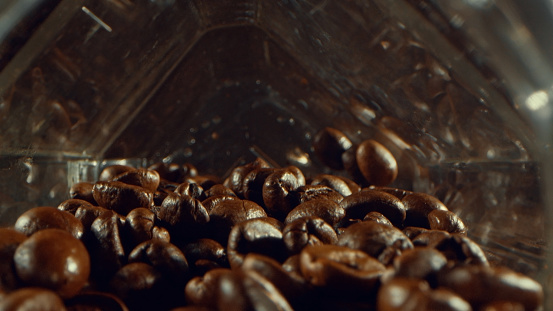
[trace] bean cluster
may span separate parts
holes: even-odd
[[[353,171],[354,179],[324,173],[307,179],[298,167],[272,168],[262,158],[238,167],[223,179],[214,176],[200,175],[192,164],[158,163],[145,169],[113,164],[103,170],[98,181],[75,184],[70,190],[71,198],[54,207],[36,207],[20,215],[13,228],[0,228],[0,310],[389,310],[537,310],[542,304],[543,292],[539,283],[507,268],[490,265],[482,249],[467,236],[467,228],[459,217],[433,196],[389,187],[397,175],[397,165],[387,150],[376,141],[367,141],[355,147],[336,130],[327,129],[316,138],[316,150],[332,168]]]

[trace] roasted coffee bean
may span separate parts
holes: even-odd
[[[218,295],[220,279],[224,275],[232,273],[230,269],[224,269],[214,269],[209,271],[202,277],[196,277],[192,279],[186,284],[185,291],[185,299],[190,304],[216,308],[217,304],[217,295]]]
[[[223,182],[218,176],[212,175],[196,175],[198,176],[189,177],[185,179],[185,182],[193,183],[197,183],[200,186],[206,191],[207,191],[212,187],[219,184],[222,184]]]
[[[165,296],[163,292],[168,289],[164,280],[160,272],[152,266],[142,262],[134,262],[126,265],[119,269],[110,282],[109,287],[114,294],[123,300],[130,310],[146,310],[167,309],[169,302],[163,299]]]
[[[136,169],[125,172],[114,177],[110,181],[117,181],[122,182],[126,184],[132,185],[139,186],[153,192],[151,193],[155,192],[160,184],[160,176],[158,172],[154,170],[140,169]]]
[[[148,208],[153,205],[153,192],[139,186],[126,184],[118,181],[104,182],[99,181],[94,184],[93,193],[94,198],[99,206],[112,210],[122,215],[126,215],[135,208],[140,207],[144,207]]]
[[[333,227],[320,218],[311,216],[309,217],[304,217],[296,219],[285,226],[283,230],[283,239],[288,251],[292,254],[299,253],[304,248],[309,245],[332,244],[336,244],[338,239]]]
[[[399,199],[401,200],[407,195],[412,193],[414,192],[397,188],[382,186],[370,186],[368,189],[380,191],[385,192],[391,194],[395,196]],[[364,190],[368,188],[363,189]]]
[[[438,279],[438,285],[448,288],[453,291],[466,300],[477,310],[481,307],[496,301],[508,301],[522,304],[525,310],[537,310],[541,304],[544,294],[541,285],[537,282],[528,277],[504,267],[490,267],[478,265],[465,265],[450,270],[446,270],[439,274]]]
[[[428,228],[429,230],[430,226],[428,216],[431,212],[435,210],[439,210],[448,211],[447,207],[439,200],[435,197],[424,193],[412,193],[407,195],[401,200],[406,210],[406,217],[404,223],[405,226],[410,226]]]
[[[192,177],[197,176],[198,172],[196,168],[192,164],[188,163],[181,165],[174,163],[166,164],[168,163],[159,162],[151,165],[148,169],[157,171],[162,179],[177,183],[183,183],[187,177]]]
[[[307,293],[310,288],[303,277],[298,277],[294,274],[288,273],[280,264],[280,263],[271,258],[257,254],[247,254],[241,267],[242,270],[251,270],[256,272],[261,275],[274,285],[292,305],[300,303]]]
[[[125,165],[112,165],[105,167],[100,174],[98,180],[101,181],[110,181],[114,179],[117,176],[126,172],[130,171],[135,170],[135,168],[131,166]]]
[[[364,187],[369,185],[365,179],[357,163],[356,152],[358,146],[354,146],[346,151],[342,155],[342,161],[345,169],[354,182],[358,183],[359,185]]]
[[[154,210],[154,212],[161,221],[169,227],[166,227],[174,238],[178,237],[183,238],[193,238],[194,233],[199,234],[199,232],[201,225],[208,223],[210,219],[209,214],[200,201],[188,196],[181,196],[176,194],[172,194],[167,196],[159,208]]]
[[[326,127],[317,133],[314,138],[313,144],[314,152],[323,164],[333,169],[340,170],[344,169],[344,165],[342,161],[342,154],[353,146],[353,145],[349,138],[342,132],[334,128]]]
[[[83,200],[89,202],[94,205],[98,205],[94,198],[93,193],[93,191],[94,183],[86,182],[80,182],[73,184],[70,188],[70,198]]]
[[[34,287],[28,287],[26,288],[22,288],[7,294],[4,298],[0,299],[0,310],[5,311],[65,311],[66,309],[63,301],[56,292],[44,288]]]
[[[398,229],[394,227],[373,222],[361,222],[352,225],[345,229],[343,233],[339,237],[337,245],[342,246],[346,246],[352,249],[361,250],[373,257],[377,259],[384,264],[387,265],[398,255],[403,251],[413,248],[412,242]]]
[[[131,211],[128,214],[125,221],[123,230],[126,249],[130,251],[137,245],[148,240],[152,239],[153,235],[153,231],[155,218],[155,214],[150,210],[146,208],[136,208]]]
[[[187,244],[182,248],[183,252],[189,263],[191,272],[196,275],[202,275],[211,269],[225,267],[229,267],[226,250],[220,243],[214,240],[205,238],[202,238]]]
[[[158,239],[166,242],[170,242],[171,241],[170,236],[170,232],[169,234],[168,230],[163,227],[154,226],[152,230],[152,239]]]
[[[79,239],[83,236],[84,229],[83,225],[75,216],[68,212],[60,210],[54,207],[44,206],[36,207],[29,210],[20,215],[16,221],[14,226],[16,230],[28,236],[29,236],[38,231],[49,228],[56,228],[64,230],[68,232],[76,238]]]
[[[316,199],[321,199],[330,200],[339,203],[345,198],[340,194],[331,188],[326,186],[320,185],[307,185],[298,188],[290,194],[292,205],[296,206],[305,202]]]
[[[333,227],[338,224],[341,219],[345,216],[345,212],[343,208],[337,203],[333,201],[324,199],[313,199],[303,203],[299,205],[289,212],[285,220],[285,225],[292,222],[299,218],[313,216],[322,218],[326,222]]]
[[[92,276],[96,282],[102,283],[108,281],[116,271],[120,269],[126,262],[126,255],[120,232],[123,230],[123,223],[120,217],[114,211],[109,211],[99,215],[93,222],[91,226],[91,232],[90,237],[87,242],[87,246],[90,254]]]
[[[524,307],[521,303],[509,301],[496,301],[485,305],[479,309],[482,311],[525,311]]]
[[[424,229],[426,231],[421,231],[417,233],[416,229],[420,227],[406,227],[414,230],[409,233],[415,237],[411,237],[414,246],[428,246],[434,248],[445,239],[448,239],[452,236],[448,232],[440,230],[432,230],[421,228],[419,229]]]
[[[59,204],[57,208],[59,210],[68,212],[74,215],[78,208],[86,206],[87,207],[94,206],[89,202],[84,200],[76,199],[68,199]]]
[[[446,311],[472,311],[471,305],[466,301],[452,292],[446,289],[438,289],[434,290],[430,288],[426,282],[422,280],[409,278],[395,278],[382,286],[378,293],[377,300],[377,311],[431,311],[435,310]]]
[[[428,219],[430,228],[436,230],[442,230],[450,233],[467,234],[467,229],[465,225],[461,219],[453,212],[439,209],[431,211],[428,215]]]
[[[87,239],[85,238],[90,234],[92,224],[97,217],[103,213],[113,212],[109,210],[99,206],[89,205],[85,205],[78,208],[75,212],[75,217],[82,223],[83,227],[83,239]]]
[[[489,264],[485,254],[479,245],[464,235],[460,234],[451,234],[450,236],[438,241],[433,247],[440,251],[450,260],[466,264],[489,266]]]
[[[378,212],[372,211],[365,215],[365,216],[363,219],[363,221],[373,221],[382,224],[393,226],[393,224],[382,214]]]
[[[206,194],[204,193],[204,189],[198,184],[196,183],[184,182],[180,184],[174,189],[174,192],[180,195],[185,195],[200,200],[205,200],[206,198]]]
[[[108,311],[128,311],[128,309],[124,302],[116,296],[110,293],[97,291],[86,290],[79,293],[74,297],[65,301],[65,304],[68,311],[91,311],[95,310]]]
[[[331,245],[318,245],[305,247],[300,254],[300,266],[302,274],[311,284],[317,287],[325,289],[325,293],[332,295],[351,297],[363,296],[369,295],[377,290],[380,278],[383,274],[385,270],[385,266],[374,258],[362,251],[341,246]]]
[[[430,231],[430,230],[426,228],[416,227],[404,227],[402,231],[406,235],[412,240],[416,238],[419,235],[426,232]]]
[[[290,194],[299,187],[302,185],[294,173],[287,169],[280,169],[267,176],[262,187],[262,198],[268,214],[272,217],[283,220],[286,216],[295,206],[295,205],[291,198]],[[304,179],[302,183],[306,183]]]
[[[360,187],[357,184],[350,180],[349,182],[344,178],[333,175],[323,174],[319,174],[311,181],[311,185],[320,185],[329,187],[334,190],[340,194],[344,197],[346,197],[352,194],[360,191]]]
[[[413,249],[406,250],[400,255],[394,258],[393,264],[394,272],[394,276],[397,277],[413,278],[424,279],[431,283],[436,275],[447,263],[447,258],[442,253],[435,249],[427,247],[417,247]]]
[[[362,142],[356,149],[356,160],[360,171],[369,184],[377,186],[386,186],[392,183],[397,178],[398,172],[398,168],[396,160],[390,151],[380,143],[374,140],[369,139]]]
[[[257,272],[251,270],[243,271],[238,270],[221,276],[219,280],[217,295],[217,306],[219,310],[240,311],[271,310],[293,311],[293,310],[284,296],[278,290],[274,285]]]
[[[57,292],[63,298],[70,298],[77,294],[83,287],[87,281],[90,273],[90,260],[88,252],[83,243],[64,230],[58,229],[44,229],[33,234],[19,245],[14,254],[15,269],[18,277],[26,286],[36,286],[50,289]]]
[[[19,281],[16,275],[14,263],[14,255],[17,248],[21,243],[27,239],[27,236],[19,232],[12,228],[0,228],[0,262],[2,263],[0,266],[0,291],[10,291],[15,290],[18,286]]]
[[[136,246],[130,253],[128,259],[128,263],[137,262],[143,262],[152,266],[162,273],[164,277],[171,280],[171,284],[184,286],[184,282],[187,280],[188,262],[181,250],[176,246],[168,242],[157,239],[151,239]]]
[[[215,195],[217,196],[212,196],[202,201],[202,204],[208,212],[209,213],[212,211],[215,206],[219,204],[223,201],[232,200],[240,200],[238,197],[229,195]]]
[[[370,212],[378,212],[385,216],[394,226],[401,228],[404,220],[406,217],[406,209],[400,200],[396,197],[390,194],[384,192],[373,190],[364,190],[360,192],[346,197],[340,204],[345,211],[346,214],[343,220],[356,219],[362,219]]]
[[[244,177],[243,182],[243,186],[242,188],[245,199],[253,201],[260,205],[264,205],[263,198],[263,186],[267,177],[277,170],[276,169],[270,168],[259,168],[251,171]]]
[[[277,223],[268,217],[265,218],[257,218],[243,221],[234,226],[229,234],[227,250],[228,259],[231,267],[235,268],[240,267],[245,257],[249,253],[255,253],[268,256],[282,263],[288,255],[283,241],[282,228]]]
[[[253,201],[236,199],[237,200],[228,200],[222,201],[211,210],[209,215],[210,221],[208,225],[212,237],[225,246],[228,241],[228,237],[231,230],[235,225],[245,220],[263,217],[266,217],[267,215],[264,209]]]
[[[236,194],[229,188],[221,184],[217,184],[217,185],[212,186],[209,190],[205,192],[206,197],[219,196],[219,195],[236,196]]]
[[[252,162],[245,165],[234,168],[230,174],[225,180],[223,184],[229,188],[241,198],[245,198],[245,193],[246,189],[244,189],[245,184],[244,180],[249,173],[255,169],[268,168],[270,167],[268,163],[261,158],[257,158],[256,160]]]

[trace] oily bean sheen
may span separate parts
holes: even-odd
[[[64,230],[68,232],[76,238],[79,239],[83,236],[84,229],[83,225],[75,216],[68,212],[60,210],[54,207],[43,206],[33,208],[25,212],[16,220],[15,227],[16,230],[28,236],[29,236],[38,231],[49,228],[56,228]]]
[[[372,211],[370,212],[364,216],[363,221],[372,221],[383,224],[391,226],[393,226],[393,224],[382,214],[378,212]]]
[[[153,203],[153,192],[139,186],[131,185],[122,182],[116,181],[103,182],[99,181],[94,184],[93,189],[93,195],[98,205],[116,212],[122,215],[126,215],[133,209],[139,207],[144,207],[149,208]]]
[[[143,262],[150,265],[163,274],[175,284],[185,281],[185,278],[188,271],[188,262],[181,250],[176,246],[169,242],[158,239],[151,239],[136,246],[129,255],[128,262]]]
[[[317,176],[311,181],[311,185],[321,185],[329,187],[334,190],[340,194],[344,197],[348,196],[359,191],[360,189],[358,185],[352,186],[353,181],[350,183],[346,182],[344,179],[334,175],[322,174]]]
[[[291,192],[298,188],[301,185],[299,180],[293,172],[289,170],[277,170],[271,174],[266,178],[262,188],[262,192],[263,202],[270,216],[280,219],[284,219],[290,210],[292,210],[295,206],[290,197]]]
[[[45,229],[37,232],[21,243],[16,250],[14,255],[15,269],[19,278],[25,284],[29,286],[36,286],[50,289],[56,292],[63,298],[70,298],[77,294],[87,281],[90,273],[90,260],[88,252],[83,243],[64,230],[56,229]]]
[[[331,200],[321,199],[313,199],[302,203],[289,212],[285,220],[285,224],[290,223],[300,218],[305,217],[313,216],[322,218],[326,222],[330,225],[333,226],[337,225],[340,220],[345,216],[345,212],[343,208],[337,203]]]
[[[80,182],[72,185],[69,192],[70,192],[70,198],[83,200],[89,202],[94,205],[98,205],[97,204],[94,198],[93,193],[94,183],[86,182]]]
[[[99,178],[97,179],[100,181],[110,181],[114,179],[117,176],[126,172],[135,170],[135,168],[131,166],[125,165],[112,165],[105,167],[100,174]]]
[[[76,210],[80,207],[84,207],[84,206],[88,207],[93,206],[90,202],[78,199],[69,199],[60,203],[57,208],[62,211],[65,211],[75,215]]]
[[[227,200],[221,202],[210,211],[210,221],[208,225],[214,239],[224,244],[227,242],[229,233],[234,226],[239,223],[246,220],[251,219],[266,217],[267,215],[264,209],[253,201],[236,199],[238,200]]]
[[[48,289],[36,287],[28,287],[26,288],[22,288],[7,294],[4,298],[0,299],[0,310],[5,311],[64,311],[66,308],[63,301],[57,293]]]
[[[291,254],[299,253],[304,248],[309,245],[332,244],[336,244],[338,239],[333,227],[320,218],[311,216],[312,217],[304,217],[294,220],[284,227],[283,232],[283,239],[287,248]]]
[[[430,229],[447,231],[447,232],[452,233],[467,234],[467,229],[465,225],[461,219],[454,213],[450,211],[441,210],[441,209],[431,211],[428,215],[428,218]]]
[[[118,175],[111,179],[110,181],[117,181],[125,183],[131,185],[139,186],[144,188],[152,192],[155,192],[160,184],[160,177],[158,172],[154,170],[140,169],[134,169],[136,170],[131,170]]]
[[[406,216],[404,224],[406,226],[413,226],[417,227],[430,228],[428,216],[431,212],[435,210],[439,210],[448,211],[447,207],[440,201],[436,198],[430,195],[422,193],[412,193],[407,195],[401,200],[406,210]]]
[[[340,170],[345,168],[341,157],[344,152],[352,147],[352,143],[346,135],[337,129],[327,127],[319,131],[315,136],[313,145],[315,153],[324,164],[333,169]]]
[[[372,185],[379,186],[386,186],[392,183],[396,178],[398,174],[398,166],[394,157],[386,147],[374,140],[365,140],[357,147],[356,154],[356,160],[360,171],[367,182]]]
[[[401,227],[406,216],[406,209],[402,202],[396,197],[388,193],[374,190],[364,190],[360,192],[346,197],[340,204],[346,213],[345,219],[362,219],[370,212],[377,212],[383,214],[395,227]]]

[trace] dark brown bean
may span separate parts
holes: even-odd
[[[263,186],[267,177],[276,170],[272,168],[258,168],[250,171],[243,179],[243,185],[242,189],[244,197],[249,200],[253,201],[260,205],[264,205],[263,198]]]
[[[90,202],[84,200],[76,199],[68,199],[59,204],[57,208],[59,210],[68,212],[74,215],[78,208],[84,206],[88,207],[93,206]]]
[[[334,128],[326,127],[318,132],[314,137],[313,144],[314,152],[323,164],[333,169],[340,170],[344,169],[344,165],[342,161],[342,154],[353,146],[352,142],[348,139],[344,133]]]
[[[109,286],[112,292],[121,299],[123,300],[130,310],[145,310],[166,309],[167,300],[161,299],[164,295],[163,291],[167,289],[162,276],[154,267],[142,262],[134,262],[126,265],[119,269],[110,281]]]
[[[97,203],[95,199],[94,200],[93,191],[94,183],[88,182],[80,182],[73,184],[70,188],[70,198],[83,200],[89,202],[94,205],[97,205]]]
[[[16,275],[14,263],[14,255],[17,248],[21,243],[27,239],[27,236],[19,232],[12,228],[0,228],[0,262],[2,263],[0,266],[0,291],[11,291],[16,289],[19,285],[19,281]]]
[[[56,292],[44,288],[32,287],[25,288],[22,288],[7,294],[4,298],[0,299],[0,310],[5,311],[65,311],[66,309],[63,300],[58,296]]]
[[[430,288],[426,282],[422,280],[409,278],[395,278],[382,286],[378,293],[377,300],[377,310],[382,311],[418,311],[422,310],[459,311],[472,311],[471,305],[466,301],[452,292],[446,289],[438,289],[434,290]]]
[[[180,183],[184,182],[187,177],[192,177],[197,176],[198,172],[196,168],[192,164],[188,163],[181,165],[174,163],[167,163],[159,162],[151,165],[148,169],[157,171],[162,179],[167,180],[171,182]]]
[[[287,169],[280,169],[267,176],[262,187],[262,198],[268,214],[272,217],[283,220],[286,216],[295,206],[295,205],[291,198],[290,194],[299,187],[302,185],[294,173]],[[305,180],[302,181],[305,185]]]
[[[288,251],[292,254],[297,254],[305,247],[309,245],[332,244],[336,244],[338,239],[333,227],[320,218],[311,216],[312,217],[303,217],[295,220],[286,225],[283,230],[283,239]]]
[[[188,196],[182,196],[175,194],[171,194],[166,197],[159,209],[155,209],[154,212],[159,219],[166,225],[173,238],[194,238],[192,235],[201,233],[199,231],[201,226],[209,222],[210,218],[209,214],[200,201]]]
[[[489,303],[480,308],[481,311],[525,311],[524,305],[518,302],[506,301],[496,301]]]
[[[240,200],[239,198],[235,196],[225,195],[215,195],[217,196],[212,196],[202,201],[202,204],[208,212],[209,213],[212,211],[215,206],[219,204],[223,201],[232,200]]]
[[[330,200],[339,203],[345,198],[336,191],[329,187],[322,185],[307,185],[298,188],[290,194],[292,205],[296,206],[305,202],[316,199],[321,199]]]
[[[450,260],[465,264],[479,265],[488,266],[489,264],[485,254],[479,245],[466,236],[461,234],[451,234],[450,236],[438,241],[433,247],[440,251]]]
[[[431,211],[428,215],[428,218],[430,229],[448,231],[446,232],[452,233],[465,234],[467,233],[467,229],[465,225],[461,219],[453,212],[439,209]]]
[[[233,226],[245,220],[263,217],[266,217],[267,215],[264,209],[253,201],[236,199],[237,200],[228,200],[222,201],[210,211],[210,221],[208,225],[212,237],[220,243],[224,245],[228,242],[228,236]]]
[[[186,284],[185,291],[185,299],[190,304],[199,305],[209,307],[217,307],[217,296],[219,288],[220,279],[224,275],[232,273],[230,269],[224,269],[220,268],[208,271],[203,277],[196,277],[192,279]]]
[[[126,215],[135,208],[142,207],[148,208],[153,205],[153,192],[139,186],[126,184],[118,181],[104,182],[99,181],[94,184],[93,191],[93,195],[98,205],[116,212],[122,215]]]
[[[133,169],[120,174],[114,177],[110,181],[117,181],[125,183],[131,185],[139,186],[146,189],[151,192],[155,192],[158,188],[160,184],[160,177],[158,172],[154,170],[140,169]]]
[[[396,178],[398,174],[398,168],[396,160],[390,151],[380,143],[374,140],[369,139],[362,142],[358,147],[356,151],[356,160],[360,171],[369,184],[377,186],[386,186],[392,183]]]
[[[227,257],[226,248],[220,243],[214,240],[205,238],[202,238],[185,245],[183,252],[189,263],[192,270],[197,268],[201,271],[195,271],[198,272],[202,272],[201,269],[203,267],[195,267],[200,260],[199,265],[208,264],[209,261],[215,264],[209,266],[218,267],[227,267],[229,266]]]
[[[357,145],[345,151],[342,155],[342,160],[344,167],[346,171],[353,181],[364,187],[369,185],[368,184],[358,166],[357,161],[356,155]]]
[[[435,249],[427,247],[416,247],[416,248],[404,251],[400,256],[394,258],[393,264],[395,277],[415,278],[428,280],[427,281],[432,283],[432,279],[447,263],[447,258],[440,252]]]
[[[35,233],[19,245],[14,254],[14,258],[15,268],[17,275],[26,286],[36,286],[50,289],[55,291],[63,298],[70,298],[77,294],[83,287],[87,281],[90,273],[90,260],[88,252],[83,243],[64,230],[56,229],[45,229]]]
[[[138,245],[130,252],[128,260],[129,263],[136,262],[144,262],[156,268],[165,278],[169,279],[174,286],[179,285],[184,286],[186,279],[187,281],[188,262],[181,250],[176,246],[168,242],[157,239],[152,239]]]
[[[333,295],[344,296],[348,297],[362,295],[369,295],[377,290],[380,278],[385,270],[385,266],[374,258],[361,251],[341,246],[331,245],[318,245],[316,246],[307,246],[300,254],[300,265],[301,271],[305,278],[313,285],[320,288],[324,288],[326,293]]]
[[[233,227],[229,235],[228,241],[227,252],[229,263],[232,268],[236,268],[241,266],[245,257],[249,253],[256,253],[268,256],[282,263],[287,258],[287,252],[283,240],[281,228],[279,225],[267,217],[268,218],[260,218],[252,219],[241,222]]]
[[[207,191],[212,187],[219,184],[222,184],[223,182],[218,176],[212,175],[198,175],[196,176],[191,176],[186,178],[184,182],[195,183],[196,183],[200,186],[206,191]]]
[[[333,201],[324,199],[313,199],[303,203],[299,205],[289,212],[285,220],[285,225],[300,218],[305,217],[313,216],[322,218],[326,222],[333,227],[338,224],[341,219],[345,216],[345,212],[343,208],[337,203]]]
[[[109,210],[99,206],[89,205],[85,205],[78,208],[75,212],[75,217],[82,223],[84,232],[83,235],[83,239],[87,239],[85,238],[90,234],[92,224],[97,217],[101,214],[107,212],[113,212]]]
[[[111,165],[106,167],[105,167],[100,174],[98,180],[101,181],[110,181],[117,176],[123,173],[130,171],[135,170],[135,168],[131,166],[125,165]]]
[[[345,179],[334,175],[324,174],[319,174],[311,181],[311,185],[321,185],[329,187],[341,194],[344,198],[354,193],[359,193],[360,187],[351,180],[349,184]],[[352,190],[352,185],[356,186]]]
[[[448,232],[440,230],[432,230],[428,229],[420,228],[425,230],[415,234],[416,231],[412,231],[410,234],[415,235],[411,239],[415,247],[416,246],[424,246],[435,247],[439,244],[445,239],[448,239],[452,236]],[[407,227],[413,229],[419,227]]]
[[[87,246],[90,252],[92,277],[95,282],[103,283],[109,281],[113,274],[121,268],[126,262],[126,254],[121,236],[121,232],[123,228],[123,223],[120,217],[114,211],[108,211],[99,215],[93,222],[91,226],[91,232],[90,237],[87,242]]]
[[[209,190],[205,192],[206,197],[218,196],[223,195],[228,196],[232,196],[236,197],[236,194],[229,188],[221,184],[217,184],[213,186],[209,189]]]
[[[68,212],[60,210],[54,207],[44,206],[36,207],[29,210],[20,215],[16,221],[14,226],[16,230],[28,236],[29,236],[38,231],[49,228],[56,228],[64,230],[68,232],[76,238],[80,239],[84,233],[84,229],[83,225],[75,216]]]
[[[440,273],[438,280],[438,285],[446,287],[455,292],[473,305],[476,309],[490,303],[497,301],[509,301],[522,304],[526,310],[537,310],[543,300],[543,290],[540,284],[528,277],[504,267],[491,267],[476,265],[465,265]]]
[[[174,192],[180,195],[186,195],[199,200],[205,200],[206,196],[205,195],[204,190],[200,185],[196,183],[185,182],[180,184],[174,189]]]
[[[401,200],[406,210],[406,217],[404,223],[405,226],[423,227],[429,229],[430,227],[428,216],[432,211],[436,210],[440,210],[447,211],[447,207],[439,200],[435,197],[424,193],[412,193],[407,195]]]
[[[346,246],[352,249],[361,250],[377,259],[384,264],[387,265],[398,255],[403,251],[413,248],[412,242],[398,229],[394,227],[373,222],[361,222],[352,225],[345,229],[343,233],[339,237],[337,245],[342,246]]]
[[[396,197],[390,194],[384,192],[373,190],[365,190],[347,197],[339,204],[343,207],[346,213],[344,220],[355,219],[362,219],[370,212],[378,212],[382,214],[395,226],[401,228],[404,220],[406,217],[406,210],[402,202]]]
[[[123,231],[124,229],[124,237],[126,249],[130,251],[137,245],[148,240],[152,239],[153,235],[153,230],[155,218],[155,214],[150,210],[146,208],[136,208],[131,211],[128,214],[125,221]]]
[[[381,186],[370,186],[368,189],[386,192],[395,196],[399,199],[401,200],[407,195],[413,193],[412,191],[391,187]],[[363,190],[367,189],[367,188],[363,189]]]
[[[373,211],[371,212],[370,212],[364,216],[363,221],[373,221],[382,224],[393,226],[393,224],[382,214],[378,212]]]
[[[244,180],[249,173],[255,169],[268,168],[270,167],[268,163],[261,158],[257,158],[256,160],[245,165],[234,168],[230,174],[225,180],[223,184],[229,188],[241,198],[245,198],[245,192],[246,192]]]

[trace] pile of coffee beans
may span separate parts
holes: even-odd
[[[224,178],[200,174],[192,164],[158,163],[146,168],[117,165],[106,167],[96,182],[80,182],[70,189],[70,198],[55,207],[42,206],[30,209],[19,217],[13,227],[0,229],[0,310],[367,310],[538,310],[542,304],[543,291],[538,282],[507,268],[490,265],[482,249],[467,236],[467,228],[461,219],[434,196],[389,187],[397,175],[397,164],[389,151],[376,141],[368,140],[356,146],[336,129],[324,129],[315,139],[314,150],[326,164],[337,170],[347,170],[353,177],[325,174],[306,177],[298,167],[273,168],[262,158],[235,168]]]

